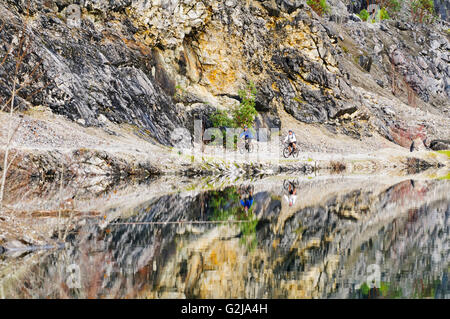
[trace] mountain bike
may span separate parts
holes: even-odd
[[[297,158],[299,154],[299,147],[300,146],[296,145],[296,149],[291,152],[290,152],[289,148],[289,144],[285,144],[285,146],[283,150],[283,155],[286,159],[287,158],[292,155],[295,158]]]
[[[247,141],[240,141],[238,144],[238,148],[240,153],[243,154],[246,150],[249,153],[253,152],[254,148],[254,146],[250,139],[246,142]]]

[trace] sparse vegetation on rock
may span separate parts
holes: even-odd
[[[255,108],[255,102],[257,91],[253,83],[251,81],[245,89],[239,90],[238,94],[241,101],[240,104],[229,111],[222,110],[218,110],[213,114],[212,114],[210,119],[215,127],[227,127],[231,128],[247,126],[252,126],[255,119],[255,117],[258,113]]]
[[[307,4],[320,16],[330,11],[330,7],[329,6],[326,2],[326,0],[307,0]]]
[[[409,2],[410,7],[412,20],[415,22],[422,23],[428,23],[433,22],[435,18],[434,11],[434,1],[432,0],[410,0],[410,4]]]
[[[367,21],[369,17],[369,14],[367,10],[365,9],[363,9],[363,11],[362,9],[358,15],[361,19],[363,21]]]

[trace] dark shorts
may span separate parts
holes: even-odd
[[[296,142],[289,143],[289,146],[292,147],[293,147],[294,143],[296,146]]]

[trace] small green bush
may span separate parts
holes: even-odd
[[[236,147],[237,137],[233,135],[227,136],[225,128],[235,128],[247,125],[254,136],[255,132],[251,128],[256,116],[258,113],[255,108],[256,102],[256,95],[257,91],[253,83],[251,81],[244,90],[239,90],[238,93],[241,99],[239,106],[238,106],[230,112],[223,110],[218,110],[209,117],[214,127],[222,129],[224,140],[224,146],[232,144]]]
[[[241,99],[241,103],[237,108],[233,110],[233,116],[236,127],[241,127],[245,125],[250,126],[253,124],[255,118],[258,113],[255,108],[256,102],[256,95],[257,91],[253,83],[251,81],[247,86],[245,90],[239,90],[238,93]]]
[[[366,9],[362,9],[364,10],[361,10],[359,14],[357,14],[361,19],[363,21],[367,21],[369,17],[369,14],[367,10]]]
[[[330,7],[327,5],[326,0],[307,0],[307,3],[312,9],[314,11],[320,16],[321,16],[325,13],[327,13],[330,11]]]
[[[386,9],[391,13],[395,13],[399,11],[401,8],[401,0],[389,0],[385,5]]]
[[[410,2],[411,14],[412,18],[414,22],[424,23],[429,22],[433,22],[435,17],[434,16],[434,1],[432,0],[413,0]]]
[[[383,20],[390,19],[390,17],[386,8],[385,9],[384,7],[379,10],[377,16],[378,14],[379,21]]]
[[[256,95],[257,91],[253,83],[251,81],[244,90],[239,90],[238,93],[241,99],[239,106],[232,110],[231,113],[232,117],[230,117],[227,111],[222,110],[218,110],[213,114],[211,115],[210,119],[214,127],[227,127],[231,128],[238,127],[242,127],[245,125],[251,127],[258,113],[255,108],[256,102]]]
[[[211,115],[210,119],[214,127],[235,127],[235,124],[233,119],[229,117],[226,111],[222,110],[218,110],[212,115]]]

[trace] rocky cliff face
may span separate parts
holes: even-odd
[[[238,90],[252,80],[259,91],[257,98],[258,126],[281,127],[285,121],[281,109],[300,122],[321,124],[333,131],[356,137],[376,132],[399,144],[398,130],[416,130],[422,123],[409,109],[414,106],[448,120],[450,90],[449,41],[445,21],[432,25],[415,25],[399,20],[372,24],[361,22],[352,15],[364,2],[351,4],[337,0],[330,1],[331,13],[320,18],[303,0],[225,1],[161,0],[150,1],[138,0],[109,1],[103,0],[62,0],[52,1],[38,0],[31,3],[26,32],[31,36],[33,56],[27,63],[30,69],[36,61],[42,61],[40,68],[44,75],[34,87],[43,89],[31,98],[31,105],[43,105],[86,126],[102,126],[106,119],[119,123],[132,123],[148,136],[163,144],[172,144],[170,134],[177,126],[191,129],[194,116],[206,119],[214,109],[227,109],[239,103]],[[6,24],[0,35],[5,41],[0,51],[6,52],[6,45],[25,21],[26,0],[6,0],[0,4],[2,20]],[[446,138],[450,135],[444,124],[425,122],[425,132],[433,138]],[[8,77],[0,76],[0,89],[3,95],[8,95]],[[352,116],[352,125],[342,124],[340,119]],[[391,91],[392,81],[399,84],[394,97]],[[438,8],[445,6],[436,0]]]

